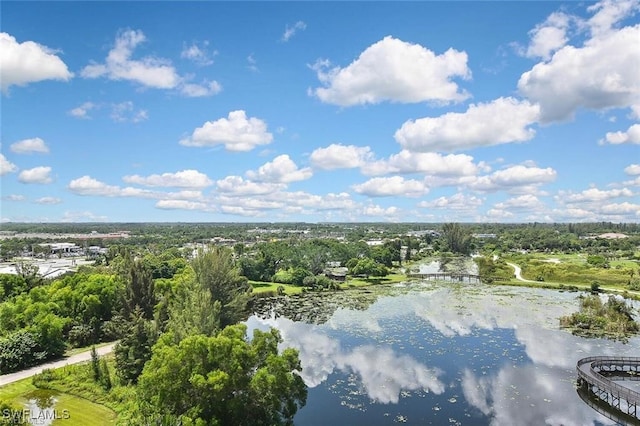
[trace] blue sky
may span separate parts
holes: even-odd
[[[3,2],[1,11],[0,64],[2,115],[0,171],[2,222],[157,221],[260,221],[525,222],[640,221],[640,1],[590,2]]]

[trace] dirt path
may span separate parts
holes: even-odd
[[[0,375],[0,387],[23,379],[28,378],[40,373],[45,369],[53,369],[89,361],[91,358],[91,350],[87,350],[73,355],[64,359],[47,363],[28,369],[5,375]],[[101,356],[112,352],[117,342],[115,342],[108,345],[96,348],[96,352]]]

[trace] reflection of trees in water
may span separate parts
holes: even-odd
[[[473,268],[469,263],[471,259],[468,257],[459,257],[443,256],[439,258],[440,267],[439,265],[439,272],[445,273],[458,274],[462,274],[475,273],[471,269]]]
[[[29,403],[41,409],[49,409],[53,407],[57,401],[54,397],[55,393],[51,391],[47,390],[35,390],[27,395],[26,398],[28,399]]]
[[[311,324],[323,324],[330,318],[338,308],[363,311],[376,302],[381,293],[380,291],[373,291],[366,289],[355,289],[339,292],[330,292],[306,293],[298,295],[269,297],[257,299],[254,304],[253,309],[255,314],[260,317],[267,317],[272,315],[276,317],[285,317],[295,321],[299,321]]]

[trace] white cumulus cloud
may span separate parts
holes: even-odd
[[[543,209],[545,204],[534,195],[530,194],[524,194],[519,196],[511,198],[499,203],[495,204],[495,209],[502,210],[514,210],[512,209],[521,210],[528,210],[530,211]]]
[[[132,175],[123,177],[123,181],[132,184],[136,184],[153,187],[169,187],[192,188],[204,188],[213,184],[212,180],[205,174],[195,170],[188,169],[172,173],[155,174],[148,176]]]
[[[640,164],[632,164],[630,165],[624,169],[624,171],[626,174],[634,176],[635,175],[640,175]]]
[[[578,108],[585,108],[599,110],[616,107],[632,107],[640,96],[640,75],[637,71],[640,63],[640,49],[629,48],[637,45],[640,35],[640,24],[632,27],[625,27],[586,41],[582,47],[567,45],[557,51],[549,61],[536,64],[531,70],[523,73],[518,82],[518,89],[523,95],[533,102],[540,104],[541,110],[541,121],[546,122],[566,120],[572,118]]]
[[[395,206],[391,206],[386,208],[378,205],[368,205],[362,208],[362,215],[368,216],[383,217],[389,219],[393,218],[393,217],[397,216],[400,210]]]
[[[111,80],[118,81],[122,80],[134,82],[145,87],[160,89],[176,89],[181,94],[188,97],[201,97],[215,95],[221,91],[222,87],[218,82],[205,80],[200,84],[189,82],[193,76],[180,76],[169,59],[147,56],[137,59],[133,59],[134,51],[138,46],[147,41],[145,34],[139,30],[128,29],[119,32],[116,36],[114,47],[110,50],[104,63],[92,63],[82,69],[81,74],[83,78],[94,78],[105,77]],[[213,62],[211,58],[218,52],[209,53],[205,49],[209,42],[204,42],[201,47],[196,44],[185,46],[180,56],[192,60],[201,65],[208,65]]]
[[[633,124],[625,131],[609,132],[605,135],[605,139],[600,141],[600,143],[619,144],[627,143],[636,144],[640,144],[640,124]]]
[[[219,191],[225,193],[232,195],[244,196],[251,195],[262,195],[271,193],[283,188],[285,185],[266,182],[254,182],[246,180],[239,176],[228,176],[223,179],[216,181],[216,185]]]
[[[35,200],[36,204],[51,205],[59,204],[63,201],[60,198],[47,196],[48,197],[42,197]]]
[[[30,184],[47,184],[52,182],[52,179],[50,175],[51,171],[51,167],[41,166],[21,171],[18,176],[18,180],[23,183]]]
[[[0,35],[0,86],[5,95],[12,85],[23,86],[35,82],[46,80],[57,80],[68,81],[74,76],[68,69],[66,65],[55,53],[52,49],[31,41],[19,42],[12,36],[2,31]]]
[[[13,173],[17,171],[18,167],[14,164],[7,160],[4,155],[0,153],[0,176],[3,176],[9,173]]]
[[[560,12],[555,12],[548,17],[543,23],[538,25],[532,30],[529,33],[531,40],[529,45],[524,53],[528,57],[534,58],[538,57],[546,60],[550,58],[553,53],[564,46],[568,41],[567,33],[571,19],[570,15]]]
[[[110,50],[104,64],[88,64],[81,72],[82,77],[89,78],[107,77],[112,80],[125,80],[132,81],[147,87],[165,89],[175,88],[180,83],[180,78],[175,69],[168,60],[149,56],[137,60],[131,58],[136,47],[147,40],[143,32],[129,29],[122,31],[117,35],[114,47]]]
[[[121,190],[119,186],[108,185],[89,176],[86,175],[73,180],[69,183],[68,188],[71,191],[79,195],[114,196],[120,195]]]
[[[168,200],[161,200],[157,201],[155,207],[161,209],[174,210],[178,209],[185,210],[208,210],[209,208],[206,203],[198,202],[184,200],[166,199]]]
[[[473,181],[468,183],[469,188],[479,191],[490,192],[504,190],[514,192],[531,192],[531,188],[534,188],[542,184],[551,182],[555,180],[557,176],[557,172],[551,168],[541,168],[532,166],[516,165],[495,172],[489,175],[478,177]]]
[[[593,36],[600,36],[605,35],[611,31],[620,21],[632,15],[640,10],[640,3],[636,0],[603,0],[588,7],[587,11],[596,13],[586,22]]]
[[[36,137],[36,138],[25,139],[14,143],[10,145],[10,150],[15,153],[22,154],[40,153],[44,154],[49,153],[49,148],[41,138]]]
[[[579,193],[576,193],[564,191],[560,191],[556,199],[558,202],[573,203],[581,203],[600,202],[602,201],[620,197],[630,197],[634,195],[633,192],[626,188],[606,190],[601,190],[597,188],[590,188]]]
[[[336,67],[330,69],[327,61],[319,61],[312,67],[316,72],[318,78],[323,86],[309,91],[323,102],[343,106],[349,106],[361,104],[375,104],[385,101],[411,103],[427,101],[441,102],[453,102],[462,101],[470,96],[451,80],[456,77],[468,79],[472,76],[467,64],[467,54],[451,48],[439,56],[423,46],[402,41],[388,36],[364,50],[357,59],[344,68]]]
[[[313,151],[310,156],[310,161],[315,168],[326,170],[330,170],[346,168],[355,168],[364,166],[374,156],[369,147],[359,147],[352,145],[332,144],[325,148],[319,148]]]
[[[411,179],[405,179],[400,176],[391,176],[393,177],[373,178],[361,184],[353,185],[353,188],[357,193],[373,197],[394,196],[402,196],[413,197],[423,195],[427,193],[428,189],[424,183],[420,181]]]
[[[631,215],[640,216],[640,205],[627,202],[621,203],[615,203],[603,205],[598,212],[602,214],[609,215]]]
[[[222,91],[222,86],[216,81],[205,81],[201,84],[191,83],[183,83],[180,88],[182,94],[188,97],[204,97],[216,95]]]
[[[477,173],[479,168],[473,161],[473,157],[463,154],[456,154],[442,155],[438,153],[419,153],[402,150],[401,152],[390,156],[388,160],[381,160],[365,164],[362,168],[362,172],[366,175],[373,176],[395,173],[401,173],[405,174],[414,173],[421,173],[432,176],[443,176],[448,177],[473,175]]]
[[[204,123],[201,127],[195,129],[190,137],[181,140],[180,144],[186,146],[201,147],[214,146],[223,144],[228,151],[249,151],[260,145],[265,145],[271,143],[273,139],[273,135],[267,131],[267,126],[266,122],[258,118],[253,117],[247,118],[246,112],[242,110],[236,110],[229,113],[227,118],[221,118],[217,120]]]
[[[297,165],[292,161],[288,155],[280,155],[269,162],[264,164],[256,171],[248,171],[246,174],[248,178],[256,181],[280,183],[287,183],[309,179],[313,174],[312,170],[308,168],[299,169]]]
[[[95,179],[87,175],[70,181],[68,189],[77,195],[88,196],[117,197],[126,197],[165,200],[197,200],[202,198],[202,192],[197,190],[184,190],[173,192],[151,191],[153,190],[131,187],[122,187],[114,185],[110,185]]]
[[[425,208],[441,209],[461,211],[468,210],[474,210],[483,204],[483,200],[475,196],[471,196],[461,193],[457,193],[448,197],[442,196],[430,201],[422,201],[418,203],[418,207]]]
[[[497,99],[489,103],[471,104],[465,113],[448,113],[438,117],[429,117],[405,122],[395,134],[395,139],[406,149],[412,151],[451,151],[469,149],[481,146],[488,146],[514,142],[521,142],[529,140],[536,134],[530,126],[539,119],[539,107],[526,101],[520,101],[510,97]]]

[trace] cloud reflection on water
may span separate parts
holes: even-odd
[[[250,318],[250,327],[278,327],[286,344],[299,350],[303,368],[302,376],[309,387],[315,387],[327,380],[332,373],[354,374],[359,377],[361,387],[373,402],[397,404],[403,392],[423,389],[445,398],[458,392],[463,394],[469,406],[463,410],[469,416],[484,416],[484,424],[511,426],[541,424],[570,426],[604,424],[613,424],[582,402],[575,391],[575,365],[578,359],[594,355],[635,355],[640,347],[640,338],[634,337],[627,344],[600,339],[584,339],[559,328],[558,318],[575,311],[578,307],[577,294],[543,290],[482,286],[471,288],[427,284],[392,290],[388,296],[383,294],[365,310],[338,308],[322,326],[292,321],[284,317],[264,319]],[[438,354],[452,350],[458,365],[439,368]],[[457,346],[474,339],[476,343],[463,347]],[[427,359],[432,368],[422,364]]]
[[[371,400],[381,403],[398,403],[401,392],[419,390],[440,394],[444,392],[445,385],[439,378],[441,370],[428,367],[408,355],[400,353],[387,346],[362,345],[352,349],[344,348],[338,340],[318,331],[315,326],[292,321],[284,317],[264,319],[251,317],[248,322],[250,328],[264,328],[265,324],[279,329],[286,345],[298,349],[303,369],[301,376],[309,387],[314,387],[325,381],[332,372],[339,370],[346,374],[355,373],[360,377],[363,388]]]
[[[577,397],[573,380],[558,380],[559,372],[553,368],[530,364],[522,366],[505,366],[495,375],[480,377],[468,369],[463,370],[462,387],[466,400],[491,419],[491,426],[526,426],[542,424],[547,425],[578,426],[595,425],[596,420],[601,424],[612,425],[616,423],[605,419],[585,404],[575,403]]]

